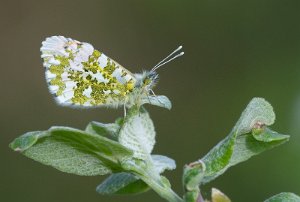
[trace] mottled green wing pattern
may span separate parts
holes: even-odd
[[[128,99],[129,95],[135,87],[136,79],[132,73],[102,53],[95,49],[91,44],[77,41],[70,38],[66,38],[62,36],[52,36],[43,41],[41,49],[43,59],[46,70],[46,77],[49,87],[50,92],[55,96],[57,102],[62,105],[71,106],[81,106],[85,107],[102,106],[107,106],[116,107],[125,103]]]

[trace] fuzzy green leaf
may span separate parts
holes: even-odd
[[[74,174],[87,176],[98,175],[102,175],[110,173],[113,171],[123,171],[119,162],[132,156],[132,151],[128,149],[116,142],[101,136],[87,133],[83,131],[67,127],[52,127],[47,131],[27,133],[20,137],[15,139],[10,145],[11,148],[17,151],[21,151],[26,156],[46,165],[51,166],[61,171]]]
[[[279,194],[278,194],[264,201],[265,202],[300,202],[300,197],[293,193],[284,192]]]
[[[143,103],[141,104],[149,104],[165,108],[170,110],[172,107],[171,101],[165,96],[161,95],[157,95],[159,96],[149,96],[142,98],[141,102]]]
[[[96,188],[96,191],[101,194],[105,195],[124,194],[135,194],[142,193],[149,190],[150,188],[149,186],[137,177],[132,174],[124,172],[120,173],[117,173],[110,176]]]
[[[212,149],[209,153],[200,160],[205,164],[205,168],[202,181],[200,182],[203,184],[209,182],[225,172],[230,167],[246,160],[253,156],[286,142],[289,138],[289,136],[279,134],[266,127],[275,121],[275,115],[272,107],[268,102],[261,98],[254,98],[248,105],[242,114],[241,117],[229,135]]]
[[[254,138],[258,141],[265,142],[270,142],[284,140],[289,138],[289,136],[287,135],[283,135],[271,130],[272,129],[266,128],[262,128],[264,129],[254,130],[253,130],[252,134]]]
[[[174,160],[168,157],[161,155],[151,155],[151,156],[155,169],[158,173],[162,173],[166,170],[174,170],[176,168],[176,164]]]
[[[138,159],[145,160],[150,160],[150,155],[153,149],[155,142],[155,137],[156,133],[155,132],[153,123],[147,111],[143,108],[132,107],[129,111],[125,119],[122,127],[119,134],[119,143],[130,149],[134,152],[134,157]]]
[[[258,135],[262,136],[266,136],[268,137],[271,131],[275,136],[281,137],[280,138],[270,141],[272,138],[269,139],[268,142],[262,141],[257,140],[251,133],[247,133],[246,135],[239,136],[236,138],[234,151],[231,157],[230,164],[227,166],[232,166],[249,159],[249,158],[262,152],[270,149],[280,145],[288,141],[289,140],[289,136],[276,133],[268,128],[266,128]],[[268,139],[266,138],[261,138],[264,139]]]

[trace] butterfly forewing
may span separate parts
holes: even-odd
[[[43,41],[41,49],[43,59],[46,70],[46,77],[49,87],[50,92],[54,95],[58,103],[65,105],[84,106],[88,107],[105,105],[108,106],[117,106],[125,103],[129,93],[132,92],[136,82],[136,79],[133,74],[113,60],[94,48],[91,44],[77,41],[70,38],[66,38],[62,36],[52,36]]]

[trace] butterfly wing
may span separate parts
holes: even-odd
[[[48,83],[50,92],[55,96],[57,102],[62,105],[91,107],[96,106],[114,106],[116,107],[125,103],[129,93],[132,92],[136,82],[136,78],[133,74],[113,60],[94,48],[91,44],[74,40],[70,38],[66,38],[62,36],[52,36],[43,41],[41,49],[43,59],[46,70],[46,79]]]

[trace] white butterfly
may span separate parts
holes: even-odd
[[[145,103],[153,104],[153,96],[156,97],[152,89],[158,83],[158,75],[155,70],[161,66],[184,54],[184,51],[174,56],[182,47],[181,46],[174,51],[150,70],[139,74],[133,74],[113,60],[97,50],[89,43],[81,42],[61,36],[52,36],[43,41],[41,49],[43,59],[46,70],[46,78],[49,85],[50,92],[54,95],[56,100],[59,104],[67,106],[88,107],[104,106],[113,107],[117,107],[121,106],[128,107],[135,105],[139,106]],[[154,105],[159,105],[155,100]]]

